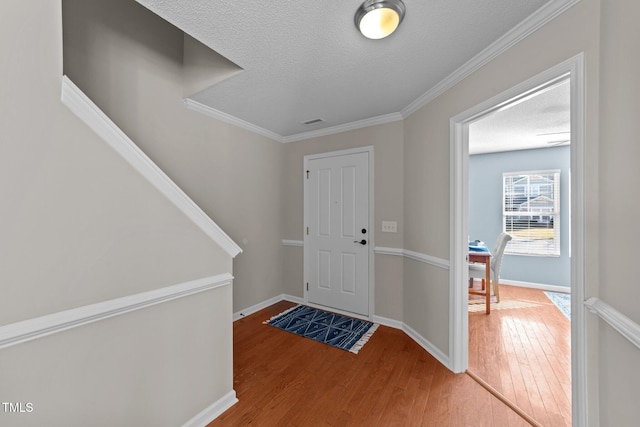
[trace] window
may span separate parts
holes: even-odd
[[[544,256],[560,256],[560,170],[555,170],[546,171],[503,173],[503,230],[511,235],[512,239],[505,249],[505,253],[512,254]]]

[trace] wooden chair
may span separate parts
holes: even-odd
[[[513,238],[508,234],[503,232],[498,237],[492,252],[492,258],[490,262],[491,280],[491,288],[493,289],[497,302],[500,302],[499,289],[499,277],[504,251],[507,244]],[[486,268],[484,264],[470,263],[469,266],[469,275],[470,285],[472,282],[473,278],[481,278],[483,283],[482,289],[485,289],[485,283],[484,283]]]

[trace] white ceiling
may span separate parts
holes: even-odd
[[[568,79],[557,84],[539,91],[532,95],[508,105],[483,117],[469,126],[469,154],[475,154],[541,148],[569,145],[570,141],[570,84]]]
[[[406,16],[396,33],[383,40],[368,40],[355,29],[354,15],[363,0],[317,1],[304,0],[274,1],[242,0],[136,0],[244,70],[193,95],[190,100],[282,140],[295,140],[323,129],[344,128],[347,124],[397,120],[403,117],[410,106],[488,48],[493,43],[535,12],[571,2],[566,0],[405,0]],[[301,122],[320,118],[323,122],[306,126]]]

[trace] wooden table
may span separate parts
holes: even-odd
[[[486,268],[485,288],[486,302],[485,300],[486,308],[486,314],[490,314],[490,299],[491,279],[490,268],[491,252],[483,252],[469,251],[468,258],[469,262],[481,263],[485,264]],[[478,294],[483,295],[480,293],[469,291],[473,294]]]

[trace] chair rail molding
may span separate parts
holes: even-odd
[[[193,222],[232,257],[242,252],[241,248],[188,196],[109,118],[102,110],[66,76],[63,76],[62,81],[61,99],[63,104],[88,126],[166,197]]]
[[[450,261],[445,259],[401,248],[383,247],[374,247],[374,253],[383,255],[400,256],[427,264],[445,269],[449,269],[450,265]]]
[[[584,302],[584,304],[590,311],[592,313],[598,316],[637,347],[640,348],[640,325],[602,300],[596,297],[591,297]]]
[[[0,349],[23,343],[77,327],[124,314],[134,311],[195,294],[230,285],[233,279],[232,274],[224,273],[162,288],[71,309],[2,326],[0,326]]]

